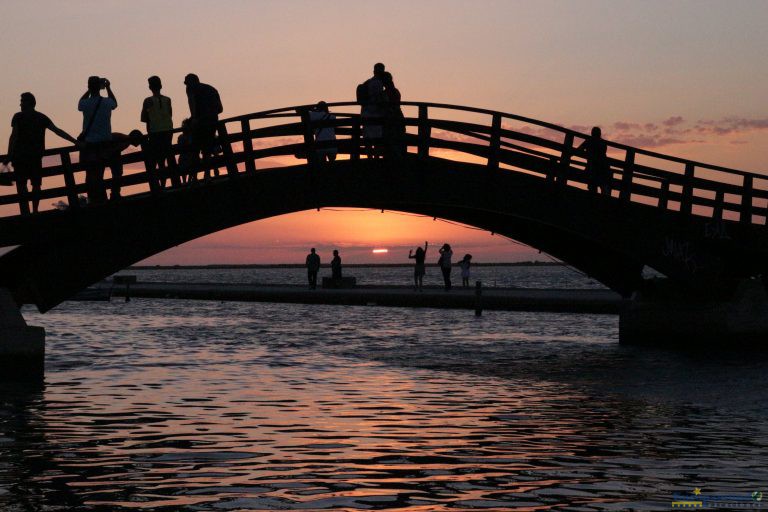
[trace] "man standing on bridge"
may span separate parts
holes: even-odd
[[[157,178],[156,182],[160,189],[165,188],[166,176],[170,177],[173,186],[180,186],[181,182],[172,148],[173,128],[171,99],[161,94],[162,84],[161,79],[157,76],[152,76],[147,79],[152,95],[144,99],[140,120],[146,124],[148,138],[147,136],[148,155],[146,155],[148,166],[152,172]]]
[[[42,159],[45,146],[45,130],[49,129],[61,137],[76,145],[76,139],[54,125],[47,116],[35,110],[36,100],[33,94],[29,92],[21,93],[20,105],[21,111],[15,114],[12,119],[12,132],[9,139],[7,159],[4,164],[12,160],[14,169],[21,214],[28,214],[27,193],[26,181],[29,180],[32,188],[32,212],[37,214],[42,180]]]
[[[112,140],[111,113],[118,105],[109,80],[92,75],[88,80],[88,89],[81,98],[78,105],[78,110],[83,112],[83,130],[78,139],[86,143],[80,154],[80,159],[86,172],[86,183],[89,203],[100,203],[106,201],[106,192],[103,186],[103,177],[105,166],[105,161],[102,157],[102,146]],[[106,89],[107,97],[101,96],[100,89]]]
[[[598,127],[593,127],[591,131],[591,137],[587,138],[578,148],[579,151],[584,151],[586,155],[587,164],[586,168],[589,180],[588,189],[592,192],[596,192],[599,187],[603,195],[611,196],[611,189],[612,173],[607,158],[607,143],[601,137],[601,129]]]
[[[223,112],[223,108],[218,91],[213,87],[207,84],[201,83],[197,75],[191,73],[186,76],[184,81],[189,104],[192,135],[192,143],[196,151],[202,152],[203,168],[206,174],[206,178],[210,176],[211,165],[210,160],[215,153],[216,133],[218,122],[218,115]],[[218,176],[218,169],[214,169],[215,175]]]

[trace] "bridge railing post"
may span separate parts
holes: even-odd
[[[428,109],[427,105],[419,105],[418,113],[419,117],[418,132],[418,154],[419,158],[428,158],[430,145],[429,142],[431,135],[431,127],[429,126]]]
[[[218,127],[219,143],[225,158],[225,164],[227,171],[228,177],[236,177],[238,173],[237,165],[234,161],[234,156],[231,143],[225,122],[220,122]]]
[[[309,113],[306,109],[303,109],[300,115],[303,128],[303,135],[304,149],[306,154],[307,162],[311,168],[315,168],[318,161],[318,157],[316,148],[314,132],[310,118]]]
[[[160,181],[160,177],[158,174],[151,157],[146,136],[140,144],[141,151],[145,170],[145,174],[148,186],[151,193],[156,193],[159,191]]]
[[[664,178],[661,182],[661,186],[658,204],[658,208],[664,210],[668,209],[669,189],[669,180]]]
[[[70,209],[76,209],[80,207],[71,160],[70,152],[63,152],[61,155],[61,160],[66,191],[67,191],[67,200]]]
[[[633,178],[635,154],[634,150],[627,149],[621,183],[621,188],[619,196],[620,200],[628,202],[631,200],[631,194]]]
[[[693,181],[695,172],[695,168],[694,164],[689,162],[690,163],[686,163],[680,208],[681,213],[690,215],[692,212],[693,188]]]
[[[574,136],[571,132],[565,134],[565,138],[563,144],[563,149],[561,155],[559,170],[557,181],[561,186],[566,186],[568,181],[568,174],[573,153]]]
[[[740,223],[751,223],[752,217],[753,182],[753,177],[745,175],[743,178],[743,187],[740,217]]]
[[[350,159],[354,161],[360,160],[361,149],[362,139],[362,127],[361,125],[362,119],[360,116],[351,118],[352,122],[351,133],[351,142]]]
[[[492,120],[489,149],[489,155],[487,165],[490,172],[498,170],[499,166],[500,141],[501,123],[501,115],[497,113],[493,115]]]
[[[246,172],[252,174],[256,172],[256,167],[254,155],[252,136],[249,119],[243,119],[241,122],[241,130],[243,137],[243,145],[245,160],[245,166]]]
[[[723,213],[724,197],[724,192],[721,190],[717,190],[715,197],[715,204],[713,208],[713,219],[717,221],[722,220]]]

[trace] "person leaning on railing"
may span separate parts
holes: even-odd
[[[32,200],[32,213],[38,212],[42,179],[42,159],[45,147],[45,133],[47,128],[61,137],[76,145],[76,139],[63,130],[54,125],[52,121],[44,114],[35,110],[36,100],[33,94],[29,92],[21,93],[20,105],[21,111],[14,115],[11,122],[12,130],[9,140],[7,156],[3,164],[7,165],[10,160],[13,164],[21,214],[28,214],[27,193],[26,181],[29,180],[32,188],[31,196]]]

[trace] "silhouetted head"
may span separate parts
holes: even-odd
[[[131,145],[133,146],[137,146],[141,144],[143,137],[143,135],[141,131],[137,129],[133,129],[129,134],[129,140]]]
[[[373,68],[373,69],[374,76],[379,76],[383,73],[385,72],[385,65],[382,63],[376,63]]]
[[[339,253],[338,250],[333,250],[333,254],[334,256],[338,256]]]
[[[386,71],[381,73],[380,77],[385,86],[392,86],[394,85],[393,81],[393,77],[391,73]]]
[[[418,247],[416,250],[416,252],[417,254],[424,253],[424,249],[422,247]]]
[[[189,133],[191,130],[191,122],[189,118],[186,118],[182,120],[181,125],[182,131],[185,133]]]
[[[472,255],[470,254],[465,254],[463,260],[468,261],[470,261],[472,259]]]
[[[310,251],[313,254],[315,254],[316,250],[315,248],[311,248]]]
[[[154,92],[159,92],[162,88],[162,84],[161,79],[157,76],[152,76],[148,78],[148,85],[150,90]]]
[[[199,84],[200,82],[199,78],[196,74],[190,73],[185,76],[184,83],[186,85],[189,87],[193,87]]]
[[[596,126],[592,128],[591,132],[591,136],[595,138],[601,138],[601,128]]]
[[[24,111],[29,110],[33,110],[36,105],[36,100],[33,94],[29,92],[23,92],[20,97],[20,108]]]
[[[88,91],[93,94],[97,94],[102,87],[102,79],[98,76],[90,76],[88,79]]]
[[[316,104],[315,109],[318,111],[324,112],[328,112],[329,110],[326,102],[324,101],[320,101]]]

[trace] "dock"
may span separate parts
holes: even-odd
[[[306,286],[290,285],[138,282],[130,285],[129,297],[138,298],[204,300],[343,305],[403,307],[469,309],[476,309],[477,300],[475,288],[455,288],[448,292],[441,287],[425,287],[420,293],[408,286],[372,286],[366,285],[345,289],[321,289],[309,290]],[[618,314],[622,300],[619,294],[609,290],[599,289],[544,289],[483,287],[480,300],[482,310],[532,311],[582,313]],[[116,284],[112,289],[112,296],[125,297],[127,288]],[[102,289],[113,286],[111,282],[105,282],[91,288]]]

